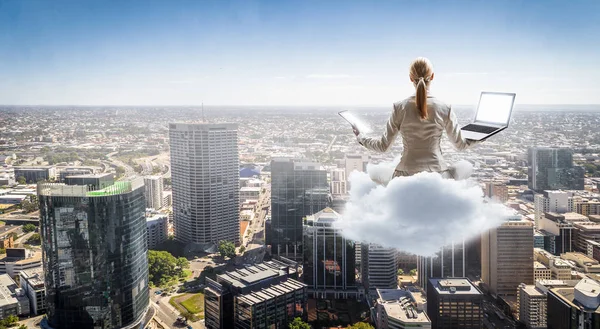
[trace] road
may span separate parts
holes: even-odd
[[[115,165],[121,167],[125,170],[125,177],[135,174],[133,167],[115,158],[113,158],[114,155],[118,153],[119,152],[112,152],[106,155],[110,162],[111,162]]]
[[[23,320],[18,322],[19,325],[23,324],[23,325],[27,326],[28,329],[36,329],[41,327],[38,325],[41,320],[43,319],[44,315],[40,315],[34,317]]]
[[[177,326],[176,323],[177,319],[181,314],[173,307],[169,303],[170,298],[171,298],[177,294],[171,294],[167,296],[156,295],[155,292],[158,289],[151,289],[151,302],[157,311],[156,316],[164,323],[168,325],[172,328],[183,328],[186,326]],[[189,322],[188,325],[195,329],[203,329],[205,328],[203,320],[195,322]]]
[[[21,244],[25,242],[30,237],[37,232],[34,231],[32,232],[26,233],[26,234],[16,239],[14,242],[15,247],[19,248],[23,248],[23,246]]]

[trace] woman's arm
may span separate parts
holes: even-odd
[[[461,128],[458,123],[456,116],[451,107],[450,108],[448,117],[445,124],[445,129],[449,139],[456,149],[463,150],[467,148],[480,142],[481,141],[477,141],[464,138],[461,133]]]
[[[378,139],[361,136],[360,133],[357,136],[358,142],[366,148],[373,151],[381,152],[385,152],[389,149],[396,137],[403,119],[400,105],[394,104],[392,113],[386,125],[386,128],[381,138]]]

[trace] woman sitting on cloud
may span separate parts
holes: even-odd
[[[463,150],[479,142],[463,138],[456,116],[451,107],[434,97],[429,91],[430,84],[434,77],[433,67],[428,59],[421,57],[414,60],[410,67],[409,77],[416,90],[416,94],[394,104],[392,113],[387,123],[386,128],[381,138],[373,138],[362,136],[358,128],[353,128],[359,143],[368,149],[380,152],[386,152],[390,147],[399,133],[402,135],[403,149],[402,156],[391,177],[410,176],[420,172],[436,172],[447,178],[463,179],[470,176],[472,168],[464,162],[451,167],[446,166],[441,150],[440,143],[443,131],[448,135],[449,139],[458,150]]]

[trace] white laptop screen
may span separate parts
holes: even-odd
[[[481,93],[481,95],[475,122],[485,122],[499,124],[508,124],[508,123],[513,105],[515,94],[489,93]]]

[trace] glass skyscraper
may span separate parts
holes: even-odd
[[[331,199],[327,177],[327,171],[322,168],[320,164],[287,158],[272,159],[271,166],[271,174],[272,178],[271,187],[272,220],[267,227],[267,245],[271,245],[272,253],[296,260],[299,260],[302,256],[303,218],[316,213],[330,205]]]
[[[540,192],[544,190],[556,190],[560,189],[571,190],[584,190],[584,180],[585,170],[583,167],[573,166],[573,150],[564,148],[530,148],[528,151],[528,187],[532,190]]]
[[[356,297],[357,291],[355,280],[355,241],[348,240],[341,234],[340,230],[332,227],[333,222],[337,221],[340,215],[329,207],[317,213],[308,217],[304,229],[304,238],[303,251],[304,255],[303,268],[303,282],[308,285],[309,293],[316,298],[339,298]]]
[[[147,250],[146,245],[146,222],[144,216],[145,204],[143,178],[139,178],[129,181],[120,181],[100,190],[90,190],[89,186],[45,183],[37,185],[40,204],[40,222],[45,280],[48,324],[55,329],[71,328],[94,329],[130,328],[140,323],[149,307]]]

